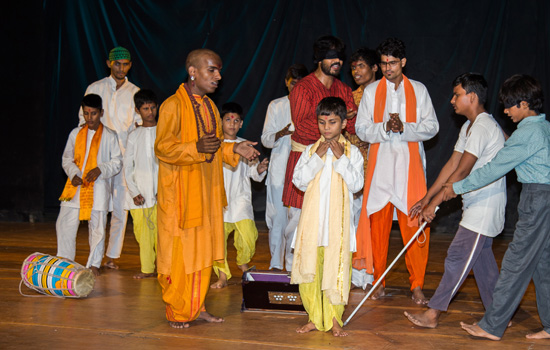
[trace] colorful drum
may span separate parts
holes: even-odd
[[[86,297],[93,289],[95,281],[95,277],[92,271],[75,262],[68,259],[62,258],[41,253],[35,252],[26,258],[22,266],[21,273],[22,281],[27,287],[43,294],[61,297],[77,298]]]

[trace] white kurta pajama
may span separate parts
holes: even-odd
[[[151,127],[139,127],[129,134],[123,165],[124,175],[128,190],[126,196],[125,209],[130,210],[133,218],[134,232],[135,236],[140,248],[140,253],[141,271],[144,273],[153,273],[155,269],[155,262],[157,242],[157,233],[156,210],[158,182],[158,159],[154,152],[154,145],[156,137],[156,126]],[[141,194],[145,201],[143,205],[135,205],[133,198]]]
[[[284,232],[288,222],[288,208],[283,205],[282,196],[287,163],[291,147],[291,142],[290,135],[286,135],[275,141],[276,133],[281,130],[289,124],[291,124],[289,130],[293,132],[294,128],[291,121],[290,102],[287,95],[272,101],[269,104],[262,134],[261,141],[264,146],[272,149],[266,182],[266,208],[265,212],[267,225],[269,230],[269,243],[271,256],[270,269],[275,268],[282,270],[286,261],[291,262],[292,252],[290,247],[291,239],[285,236]],[[287,266],[289,270],[291,266]]]
[[[97,156],[97,166],[102,172],[94,182],[93,203],[91,218],[88,223],[90,252],[86,267],[100,267],[104,251],[106,216],[108,210],[111,193],[111,178],[121,171],[122,163],[122,158],[117,138],[116,133],[104,126]],[[76,236],[80,222],[79,218],[80,204],[80,187],[79,185],[71,201],[63,201],[60,205],[60,212],[56,224],[56,228],[58,247],[57,255],[74,261],[76,253]],[[82,178],[82,169],[85,169],[88,158],[91,142],[96,131],[88,129],[85,159],[81,168],[74,163],[76,137],[81,128],[77,127],[71,131],[62,158],[62,167],[70,180],[76,175]]]
[[[249,262],[255,252],[255,245],[258,235],[254,220],[254,214],[252,204],[252,195],[250,178],[260,183],[266,176],[266,171],[259,175],[257,169],[259,162],[252,163],[241,157],[237,166],[233,167],[226,163],[223,163],[224,184],[228,205],[224,209],[224,220],[225,240],[226,250],[224,263],[215,261],[213,267],[215,272],[219,277],[219,271],[225,272],[228,280],[231,276],[227,260],[227,239],[230,233],[234,231],[234,243],[237,250],[237,264],[242,265]],[[246,140],[239,137],[235,140],[224,139],[226,143],[242,142]]]
[[[135,129],[135,124],[142,124],[141,117],[135,111],[135,107],[133,96],[140,89],[126,79],[125,83],[117,90],[115,81],[111,75],[105,78],[95,82],[88,86],[85,95],[93,93],[98,95],[102,98],[104,113],[102,120],[103,124],[117,133],[119,145],[122,155],[124,155],[128,136],[131,131]],[[106,254],[110,258],[119,258],[122,249],[127,219],[127,212],[124,208],[124,204],[126,197],[126,187],[123,174],[121,172],[112,179],[112,193],[111,204],[109,209],[112,213],[109,236],[109,243]],[[79,114],[79,125],[83,125],[84,121],[81,107]]]

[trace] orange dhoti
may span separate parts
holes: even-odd
[[[387,258],[394,208],[393,203],[388,203],[384,208],[377,212],[370,215],[370,222],[375,284],[387,267]],[[405,255],[406,265],[410,275],[409,279],[411,286],[411,290],[417,287],[423,288],[426,267],[428,258],[430,229],[427,226],[424,230],[425,236],[421,233],[416,241],[410,246]],[[420,227],[416,226],[412,227],[408,225],[407,215],[396,209],[400,229],[404,245],[406,245]],[[386,281],[383,281],[384,286]]]

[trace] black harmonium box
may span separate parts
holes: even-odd
[[[290,284],[290,276],[284,272],[258,271],[246,271],[243,275],[242,283],[243,295],[243,301],[241,311],[287,312],[296,313],[305,313],[300,296],[297,284]]]

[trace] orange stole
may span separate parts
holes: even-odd
[[[97,156],[101,140],[103,129],[103,124],[100,123],[98,128],[93,136],[86,164],[82,177],[83,183],[80,187],[80,201],[79,220],[90,220],[93,206],[93,192],[94,182],[87,182],[85,179],[88,172],[97,167]],[[86,153],[87,139],[88,125],[85,125],[78,133],[76,137],[74,151],[74,163],[78,166],[79,170],[82,166]],[[63,191],[59,199],[61,201],[71,201],[75,195],[78,188],[72,185],[72,179],[68,178]]]
[[[369,155],[365,177],[365,184],[363,190],[363,199],[362,208],[358,225],[356,237],[357,241],[357,249],[353,259],[353,266],[357,269],[367,269],[368,274],[373,272],[373,264],[370,221],[366,211],[366,207],[371,186],[379,148],[379,143],[370,144]],[[427,191],[426,181],[422,161],[420,155],[418,142],[408,142],[409,154],[409,165],[407,195],[407,210],[425,195]],[[387,95],[387,82],[385,77],[381,79],[375,93],[375,101],[373,117],[375,123],[383,123],[383,119]],[[408,78],[403,75],[403,81],[405,93],[406,105],[406,123],[413,123],[417,121],[416,108],[416,98],[414,89]],[[408,217],[407,224],[411,227],[417,226],[416,221]]]

